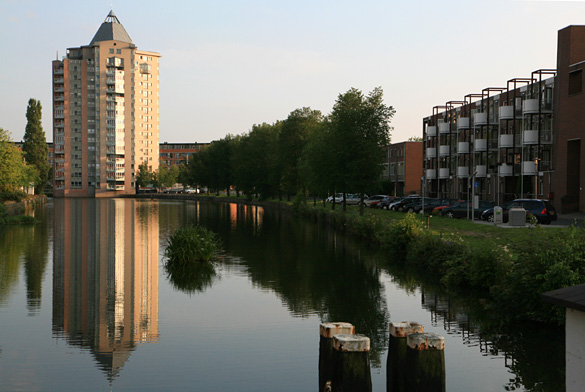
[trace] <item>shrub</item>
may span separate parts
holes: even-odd
[[[178,264],[189,264],[198,261],[209,261],[219,250],[219,241],[216,235],[212,232],[201,226],[189,226],[176,230],[169,238],[164,253],[167,263]]]
[[[4,189],[0,195],[0,199],[3,201],[10,201],[19,202],[27,198],[28,196],[26,193],[19,190],[8,190]]]
[[[379,241],[383,248],[384,248],[390,252],[394,258],[404,259],[408,251],[408,247],[412,240],[420,235],[423,231],[423,223],[412,213],[407,213],[403,219],[390,225],[387,229],[378,234]]]

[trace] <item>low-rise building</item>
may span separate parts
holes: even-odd
[[[405,141],[407,142],[394,143],[390,144],[384,148],[386,155],[385,169],[382,175],[382,180],[389,180],[393,185],[393,195],[398,196],[421,192],[422,163],[423,151],[423,141]]]

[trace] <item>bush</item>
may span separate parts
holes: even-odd
[[[378,239],[383,248],[389,251],[394,258],[398,258],[404,260],[407,254],[409,246],[412,240],[422,234],[423,230],[423,222],[418,219],[413,213],[407,213],[403,219],[389,226],[385,231],[378,233]]]
[[[26,193],[19,190],[3,190],[1,194],[0,195],[0,200],[3,201],[10,201],[19,202],[27,198],[28,196]]]
[[[171,263],[175,265],[180,264],[184,265],[199,261],[208,261],[218,253],[219,249],[219,241],[216,235],[212,232],[201,226],[189,226],[177,230],[168,238],[164,255],[167,260],[167,264]]]

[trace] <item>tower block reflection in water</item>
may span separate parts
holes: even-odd
[[[152,342],[158,340],[158,259],[159,243],[158,206],[157,202],[115,199],[55,199],[55,237],[60,239],[54,246],[53,331],[56,337],[64,337],[70,344],[90,349],[101,368],[111,381],[116,377],[138,343]],[[73,215],[82,219],[72,219]]]

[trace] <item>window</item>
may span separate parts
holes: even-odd
[[[112,48],[110,48],[109,51],[110,54],[113,54],[114,53],[114,49]]]
[[[568,94],[570,95],[577,94],[582,92],[582,69],[578,69],[580,70],[576,70],[569,73],[569,79]]]
[[[116,53],[119,54],[121,54],[121,49],[116,49]]]

